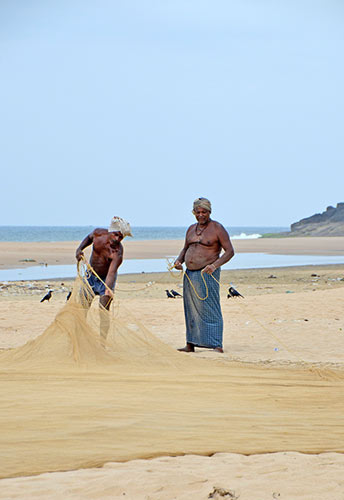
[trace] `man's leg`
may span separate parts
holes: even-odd
[[[92,303],[94,296],[94,295],[87,290],[85,290],[85,289],[81,291],[80,296],[81,302],[83,309],[84,314],[86,320],[87,314],[88,312],[92,304]]]
[[[185,352],[194,352],[195,350],[194,345],[191,343],[187,342],[185,347],[183,348],[179,348],[178,351]]]
[[[101,295],[99,300],[100,306],[100,334],[101,344],[104,348],[105,347],[109,329],[110,325],[110,318],[109,311],[113,298],[107,295]],[[106,310],[102,310],[103,307]]]
[[[192,327],[193,323],[191,316],[193,311],[192,304],[190,297],[191,290],[189,281],[184,274],[183,287],[183,298],[184,312],[186,328],[186,334],[187,338],[185,347],[177,349],[181,352],[187,352],[187,353],[195,351],[195,344],[189,341],[188,341],[188,332],[192,331]],[[194,340],[192,337],[189,340]]]
[[[94,283],[92,274],[86,274],[86,276],[83,281],[81,290],[80,291],[80,301],[84,309],[85,319],[87,316],[87,314],[90,307],[95,296]]]

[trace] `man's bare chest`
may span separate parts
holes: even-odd
[[[188,234],[187,242],[188,246],[194,245],[197,246],[199,245],[205,247],[212,248],[216,248],[218,245],[218,240],[217,236],[215,232],[208,229],[207,231],[198,231],[194,229]]]

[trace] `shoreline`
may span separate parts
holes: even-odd
[[[263,275],[273,275],[277,272],[283,272],[283,274],[302,272],[307,271],[311,273],[324,273],[328,272],[343,273],[343,282],[344,280],[344,261],[342,264],[338,263],[320,264],[310,264],[283,266],[260,267],[244,268],[226,269],[221,271],[221,281],[233,281],[238,280],[239,276],[261,273]],[[118,274],[117,284],[124,283],[130,283],[134,282],[138,283],[155,282],[157,280],[162,283],[170,283],[171,277],[169,271],[151,271],[146,273],[138,272],[134,272]],[[9,280],[7,285],[14,286],[20,286],[32,283],[42,284],[47,283],[61,283],[59,282],[72,283],[75,281],[75,276],[71,277],[67,277],[61,276],[61,277]],[[5,283],[1,279],[0,283]]]
[[[0,242],[0,269],[25,268],[44,264],[51,265],[70,265],[75,264],[75,251],[80,242],[66,241],[64,242]],[[236,253],[260,253],[280,255],[312,255],[335,256],[344,255],[344,237],[302,237],[298,238],[264,238],[241,240],[232,239],[232,243]],[[178,255],[185,240],[142,240],[136,241],[127,239],[123,242],[125,259],[159,259]],[[89,258],[91,247],[85,250],[85,256]]]
[[[225,270],[221,270],[221,283],[231,282],[236,284],[246,282],[252,283],[259,282],[274,283],[271,279],[278,275],[280,280],[281,276],[289,280],[290,277],[299,276],[305,276],[312,277],[312,275],[323,276],[327,275],[332,277],[332,281],[337,285],[341,287],[344,280],[344,264],[335,264],[318,264],[287,266],[275,266],[259,268],[255,267],[250,268]],[[118,274],[117,286],[123,284],[137,284],[148,283],[153,284],[160,283],[182,282],[175,276],[171,276],[170,272],[166,271],[145,272]],[[8,281],[5,286],[10,289],[24,289],[28,286],[28,290],[33,283],[39,285],[41,290],[48,288],[54,283],[55,290],[64,291],[64,287],[70,289],[70,285],[75,281],[75,277],[60,277],[33,279],[27,279]],[[313,282],[317,282],[317,290],[320,283],[317,278],[313,278]],[[0,280],[0,285],[5,283]],[[329,284],[326,283],[325,290]]]

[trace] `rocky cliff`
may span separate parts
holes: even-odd
[[[338,203],[336,207],[329,206],[323,213],[319,213],[303,219],[291,225],[291,236],[344,236],[344,203]]]

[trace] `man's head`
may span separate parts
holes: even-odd
[[[211,213],[211,203],[208,199],[201,197],[195,200],[193,204],[193,211],[194,215],[197,208],[202,208],[206,210],[210,213]]]
[[[131,230],[129,222],[125,221],[125,220],[117,216],[114,216],[111,220],[108,230],[108,231],[112,233],[116,233],[118,232],[122,234],[123,238],[127,236],[132,236]]]
[[[211,212],[211,204],[209,200],[201,197],[196,199],[193,204],[193,213],[200,224],[205,224],[209,221]]]

